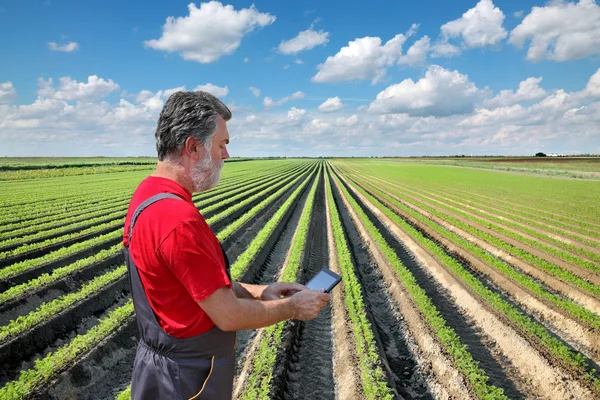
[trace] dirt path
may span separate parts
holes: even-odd
[[[431,275],[441,286],[445,287],[457,306],[473,321],[482,333],[491,339],[490,346],[496,347],[505,362],[515,369],[516,375],[511,374],[515,379],[514,383],[522,393],[528,396],[551,399],[562,398],[593,398],[592,393],[560,371],[553,367],[524,339],[515,331],[500,320],[476,299],[433,257],[396,226],[382,213],[371,204],[359,193],[351,189],[356,197],[374,214],[399,241],[409,248],[412,253],[420,260]]]

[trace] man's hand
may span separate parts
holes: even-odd
[[[305,290],[296,293],[291,298],[294,314],[293,318],[300,320],[311,320],[317,317],[322,307],[326,306],[330,299],[330,295],[321,291],[309,290]]]
[[[260,299],[264,301],[272,300],[276,300],[294,295],[296,293],[307,289],[305,286],[297,283],[283,282],[278,282],[270,285],[265,288],[262,293]]]

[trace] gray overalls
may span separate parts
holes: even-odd
[[[136,267],[127,247],[125,254],[140,339],[133,367],[131,394],[133,400],[157,399],[161,400],[216,399],[231,399],[234,373],[235,348],[236,332],[223,332],[217,326],[205,333],[190,338],[178,339],[165,332],[159,324],[146,296]],[[170,193],[161,193],[146,200],[136,209],[132,217],[128,237],[128,244],[131,243],[133,228],[140,213],[154,202],[167,198],[183,199]],[[228,275],[230,266],[227,257],[223,251]]]

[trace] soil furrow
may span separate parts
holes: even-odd
[[[478,328],[474,322],[464,315],[452,300],[449,292],[440,285],[433,281],[428,273],[403,244],[396,239],[370,210],[357,198],[353,196],[370,220],[376,227],[389,245],[395,252],[397,257],[412,274],[421,288],[423,288],[446,322],[461,338],[461,342],[467,345],[472,356],[486,372],[489,378],[489,384],[502,388],[507,396],[512,399],[524,398],[523,394],[516,388],[507,374],[507,367],[494,357],[493,350],[486,347],[489,341]]]
[[[121,299],[127,296],[129,292],[127,277],[124,277],[110,284],[93,295],[73,305],[49,319],[31,328],[22,334],[1,345],[0,346],[0,364],[3,372],[0,378],[15,379],[18,366],[23,359],[28,359],[36,353],[43,350],[51,343],[58,339],[62,339],[69,336],[71,332],[76,331],[82,320],[91,315],[102,313]],[[15,358],[14,354],[19,354],[19,359]]]
[[[554,399],[557,395],[561,398],[593,398],[592,393],[557,368],[550,365],[547,360],[522,337],[502,320],[497,317],[483,304],[473,297],[469,290],[464,288],[462,283],[454,278],[438,261],[422,248],[358,193],[351,189],[351,193],[379,219],[389,232],[406,246],[417,258],[427,270],[431,280],[444,287],[456,306],[477,328],[486,339],[486,343],[489,348],[493,349],[493,353],[506,368],[506,372],[516,387],[523,395],[543,398]],[[476,354],[472,354],[476,359]]]
[[[307,398],[330,399],[335,399],[335,387],[331,384],[333,380],[331,320],[331,309],[329,305],[322,309],[318,317],[310,321],[294,321],[288,324],[285,334],[284,343],[292,343],[290,348],[281,353],[287,353],[287,357],[279,357],[278,362],[280,366],[275,368],[272,391],[272,398],[281,399],[303,399]],[[325,208],[324,189],[324,182],[321,176],[316,192],[302,263],[299,281],[305,283],[323,268],[328,266],[329,262]],[[282,372],[282,365],[287,365]]]

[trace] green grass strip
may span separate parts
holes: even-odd
[[[401,209],[405,212],[436,231],[450,241],[468,251],[520,285],[529,290],[537,296],[566,311],[581,321],[596,329],[600,328],[600,316],[590,311],[581,305],[571,300],[563,298],[548,291],[544,286],[525,274],[519,272],[512,267],[507,263],[498,259],[489,253],[453,232],[452,232],[437,224],[430,219],[407,206],[379,189],[375,186],[363,180],[352,180],[356,183],[361,182],[363,186],[371,191],[376,193],[385,200],[383,204],[387,205],[385,201]]]
[[[64,267],[58,268],[49,273],[45,273],[34,279],[22,284],[14,286],[5,291],[0,294],[0,305],[26,296],[32,292],[47,286],[75,272],[86,268],[94,264],[123,251],[123,245],[119,243],[106,250],[103,250],[89,257],[75,261],[75,262]]]
[[[600,381],[596,376],[596,370],[586,371],[587,365],[585,357],[580,353],[573,351],[556,338],[543,326],[519,311],[510,303],[502,299],[500,295],[493,292],[482,284],[477,278],[472,275],[433,241],[424,237],[421,233],[401,218],[377,199],[359,186],[355,188],[361,193],[374,205],[419,243],[433,254],[457,276],[463,280],[469,287],[496,309],[503,314],[527,335],[545,347],[556,357],[565,362],[581,374],[583,380],[592,384],[600,393]]]
[[[113,270],[95,278],[81,287],[79,291],[62,296],[52,301],[41,304],[36,310],[9,322],[7,325],[0,327],[0,343],[19,335],[46,320],[65,310],[74,304],[94,294],[110,284],[124,277],[127,271],[126,266],[122,265]]]
[[[402,263],[377,229],[337,177],[333,175],[341,190],[373,239],[377,244],[388,261],[394,268],[402,284],[407,290],[416,304],[423,314],[435,333],[454,361],[458,369],[464,374],[479,397],[485,399],[507,399],[503,392],[503,390],[487,383],[489,379],[485,371],[481,369],[468,351],[468,347],[460,342],[460,338],[452,328],[448,325],[424,290],[420,287],[411,273]]]
[[[257,348],[252,371],[245,382],[244,389],[240,397],[247,400],[268,399],[271,388],[271,383],[273,376],[273,367],[275,364],[277,354],[280,349],[282,335],[286,322],[284,321],[265,328],[259,344]],[[282,281],[295,282],[300,263],[301,256],[306,243],[306,239],[316,191],[318,185],[321,168],[319,168],[318,174],[310,190],[294,239],[291,245],[290,255],[286,267],[283,272]]]
[[[133,301],[129,300],[126,304],[114,310],[104,319],[99,322],[99,324],[93,327],[85,334],[77,336],[66,345],[61,347],[53,353],[50,353],[42,359],[36,360],[34,368],[22,371],[18,379],[7,383],[4,387],[0,388],[0,399],[7,400],[19,400],[27,397],[44,384],[50,381],[52,377],[61,371],[73,365],[80,356],[97,345],[112,332],[121,326],[128,319],[134,315]]]

